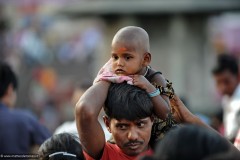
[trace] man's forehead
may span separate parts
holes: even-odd
[[[215,78],[225,78],[236,77],[238,76],[234,74],[228,70],[225,70],[220,73],[214,75]]]

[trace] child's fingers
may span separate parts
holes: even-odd
[[[137,75],[127,75],[132,78],[136,76]]]

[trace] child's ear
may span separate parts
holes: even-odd
[[[145,54],[144,52],[144,57],[143,64],[144,66],[148,66],[150,64],[151,60],[151,53],[146,52]]]
[[[110,123],[110,118],[106,117],[108,116],[103,116],[104,124],[105,122],[106,127],[111,134]]]

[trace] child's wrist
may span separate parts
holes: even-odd
[[[150,98],[155,97],[159,95],[160,95],[160,91],[157,87],[154,91],[150,92],[148,92],[149,97],[152,97]]]
[[[145,86],[147,87],[145,89],[147,93],[148,93],[152,92],[156,90],[155,86],[153,86],[153,85],[149,83],[150,84]]]

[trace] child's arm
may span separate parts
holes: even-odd
[[[170,113],[169,100],[167,96],[158,94],[152,97],[151,96],[154,108],[154,111],[158,118],[163,119],[163,120],[167,118],[168,113]],[[140,75],[134,75],[130,76],[133,78],[133,85],[137,86],[145,90],[149,93],[152,93],[157,90],[154,85],[151,84],[144,76]],[[156,82],[157,84],[161,85],[160,80],[157,82]]]

